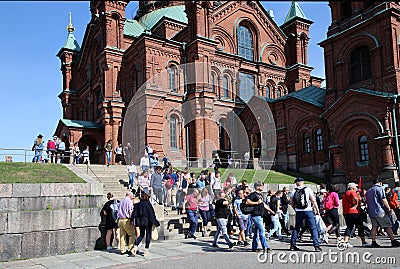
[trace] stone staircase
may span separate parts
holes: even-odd
[[[184,239],[187,232],[189,228],[190,224],[185,214],[178,214],[178,210],[174,210],[170,207],[166,207],[165,209],[168,214],[164,214],[164,240]],[[209,222],[208,227],[208,232],[211,236],[216,232],[217,228],[217,224],[215,220]],[[200,217],[199,218],[196,236],[201,238],[202,225],[202,221]]]
[[[107,198],[106,196],[108,192],[113,193],[114,197],[120,200],[124,198],[128,188],[127,181],[128,183],[128,176],[126,172],[126,165],[112,165],[108,167],[105,165],[90,165],[89,168],[83,164],[81,165],[67,165],[70,169],[79,175],[85,175],[92,178],[94,180],[101,182],[103,185],[103,201],[106,202]]]
[[[113,193],[115,198],[120,200],[124,198],[126,193],[128,190],[128,176],[126,172],[126,165],[112,165],[108,167],[105,165],[90,165],[89,168],[85,165],[66,165],[69,168],[81,177],[89,177],[93,180],[103,183],[103,201],[107,202],[106,194],[109,192]],[[163,233],[160,233],[164,240],[184,239],[190,224],[187,220],[186,214],[178,214],[178,210],[174,210],[170,207],[164,207]],[[215,220],[210,222],[208,226],[209,228],[208,233],[214,234],[217,229],[217,224]],[[202,219],[199,216],[199,221],[196,236],[201,236]],[[134,189],[137,189],[137,181],[136,179]],[[137,166],[139,174],[140,173],[140,168]]]

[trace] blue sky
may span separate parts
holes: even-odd
[[[56,55],[67,39],[67,32],[66,27],[69,21],[69,12],[72,12],[72,22],[75,29],[74,35],[81,45],[86,27],[90,19],[89,1],[58,1],[0,2],[0,8],[3,12],[0,18],[0,25],[2,25],[2,36],[0,44],[0,118],[1,122],[0,143],[0,148],[23,148],[30,149],[34,140],[39,133],[43,134],[45,141],[54,134],[58,121],[62,116],[61,104],[58,95],[62,90],[62,74],[60,70],[60,60]],[[324,78],[323,49],[316,44],[326,38],[326,32],[331,20],[330,10],[327,2],[298,2],[307,18],[315,22],[310,27],[309,54],[309,64],[315,68],[312,75]],[[277,24],[282,25],[291,5],[291,1],[263,1],[264,8],[273,10]],[[137,2],[132,2],[127,7],[126,16],[131,19],[136,14]],[[4,161],[4,151],[0,151],[0,161]]]

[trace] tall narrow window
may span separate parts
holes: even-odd
[[[253,38],[251,32],[247,27],[243,26],[239,26],[238,29],[238,55],[248,60],[253,61],[254,59],[254,53]]]
[[[173,148],[177,148],[177,132],[176,128],[177,124],[177,120],[175,116],[171,116],[170,121],[170,147]]]
[[[360,157],[361,161],[368,161],[369,159],[369,155],[368,140],[366,136],[364,135],[359,138],[359,145]]]
[[[317,129],[316,132],[316,139],[317,151],[322,151],[323,149],[322,131],[321,129]]]
[[[277,88],[277,98],[281,97],[282,93],[281,95],[281,89],[279,88]]]
[[[370,58],[369,50],[366,46],[362,46],[357,48],[351,53],[350,59],[351,67],[351,82],[353,83],[357,82],[362,81],[371,77],[371,73]]]
[[[239,75],[239,82],[240,80],[239,89],[240,93],[239,94],[240,99],[246,102],[247,102],[251,99],[254,94],[255,83],[255,79],[254,75],[243,73],[240,72]]]
[[[216,88],[215,90],[215,84],[216,78],[215,80],[215,75],[213,72],[211,75],[211,84],[212,92],[215,92]]]
[[[168,77],[170,90],[175,92],[176,90],[176,80],[175,82],[176,74],[176,68],[173,66],[171,66],[168,71]]]
[[[225,98],[229,98],[229,87],[228,78],[227,76],[223,76],[223,97]]]
[[[305,153],[311,153],[311,145],[310,138],[306,136],[304,136],[304,147]]]
[[[265,88],[265,96],[266,98],[270,98],[270,89],[268,85],[266,85]]]

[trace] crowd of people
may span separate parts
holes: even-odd
[[[139,197],[135,197],[132,192],[127,192],[125,198],[120,201],[114,198],[113,193],[108,193],[107,196],[108,201],[104,205],[101,211],[101,215],[104,216],[107,233],[106,234],[106,246],[109,251],[113,249],[111,239],[114,235],[118,248],[121,250],[120,254],[128,254],[134,256],[138,253],[142,240],[145,238],[145,247],[143,252],[143,256],[149,256],[150,254],[149,248],[152,234],[152,230],[161,225],[157,219],[153,206],[150,201],[150,196],[149,192],[142,191]]]
[[[316,251],[322,251],[320,244],[324,243],[328,244],[331,236],[335,237],[337,242],[341,242],[346,247],[354,247],[348,242],[356,229],[361,240],[361,247],[381,247],[375,240],[378,233],[378,226],[382,228],[390,239],[393,247],[398,247],[400,243],[394,238],[400,223],[398,193],[400,189],[400,184],[393,190],[383,190],[381,180],[376,180],[373,187],[368,190],[359,190],[356,183],[348,183],[346,192],[340,197],[336,188],[332,185],[321,184],[318,192],[314,193],[311,188],[306,186],[303,178],[296,178],[295,182],[296,186],[291,192],[286,186],[281,190],[264,190],[264,183],[260,181],[255,181],[251,190],[245,179],[239,183],[232,172],[225,179],[221,179],[221,173],[217,170],[204,170],[197,174],[191,172],[188,167],[182,170],[177,169],[165,161],[164,166],[142,166],[142,171],[137,177],[137,185],[134,184],[135,176],[130,175],[136,171],[132,162],[126,171],[130,176],[130,185],[133,192],[140,196],[144,192],[150,195],[153,204],[157,203],[169,207],[181,214],[186,214],[186,218],[190,225],[184,237],[196,239],[199,233],[204,237],[210,236],[210,222],[215,220],[218,226],[212,245],[217,248],[220,234],[230,249],[236,246],[251,246],[252,251],[269,251],[268,241],[275,237],[279,240],[284,241],[286,235],[290,244],[289,250],[298,251],[297,242],[303,241],[303,235],[306,231],[310,232],[313,245]],[[343,236],[340,232],[340,218],[339,209],[341,202],[343,210],[343,217],[347,226]],[[288,227],[289,215],[289,207],[293,208],[296,214],[294,227]],[[389,196],[396,197],[395,205],[389,207]],[[234,227],[237,227],[238,240],[233,242]],[[372,225],[372,229],[367,228],[368,216]],[[366,235],[371,237],[371,243],[366,243]],[[201,219],[201,229],[198,229],[199,219]],[[396,216],[396,221],[391,214],[393,210]]]

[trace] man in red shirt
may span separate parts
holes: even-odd
[[[342,198],[343,214],[347,226],[345,232],[344,240],[344,244],[348,247],[352,247],[352,245],[348,242],[352,231],[355,225],[358,230],[358,234],[361,239],[363,248],[370,245],[365,241],[365,237],[363,223],[360,213],[361,207],[361,197],[356,193],[357,187],[356,183],[350,182],[347,186],[347,191],[343,194]]]

